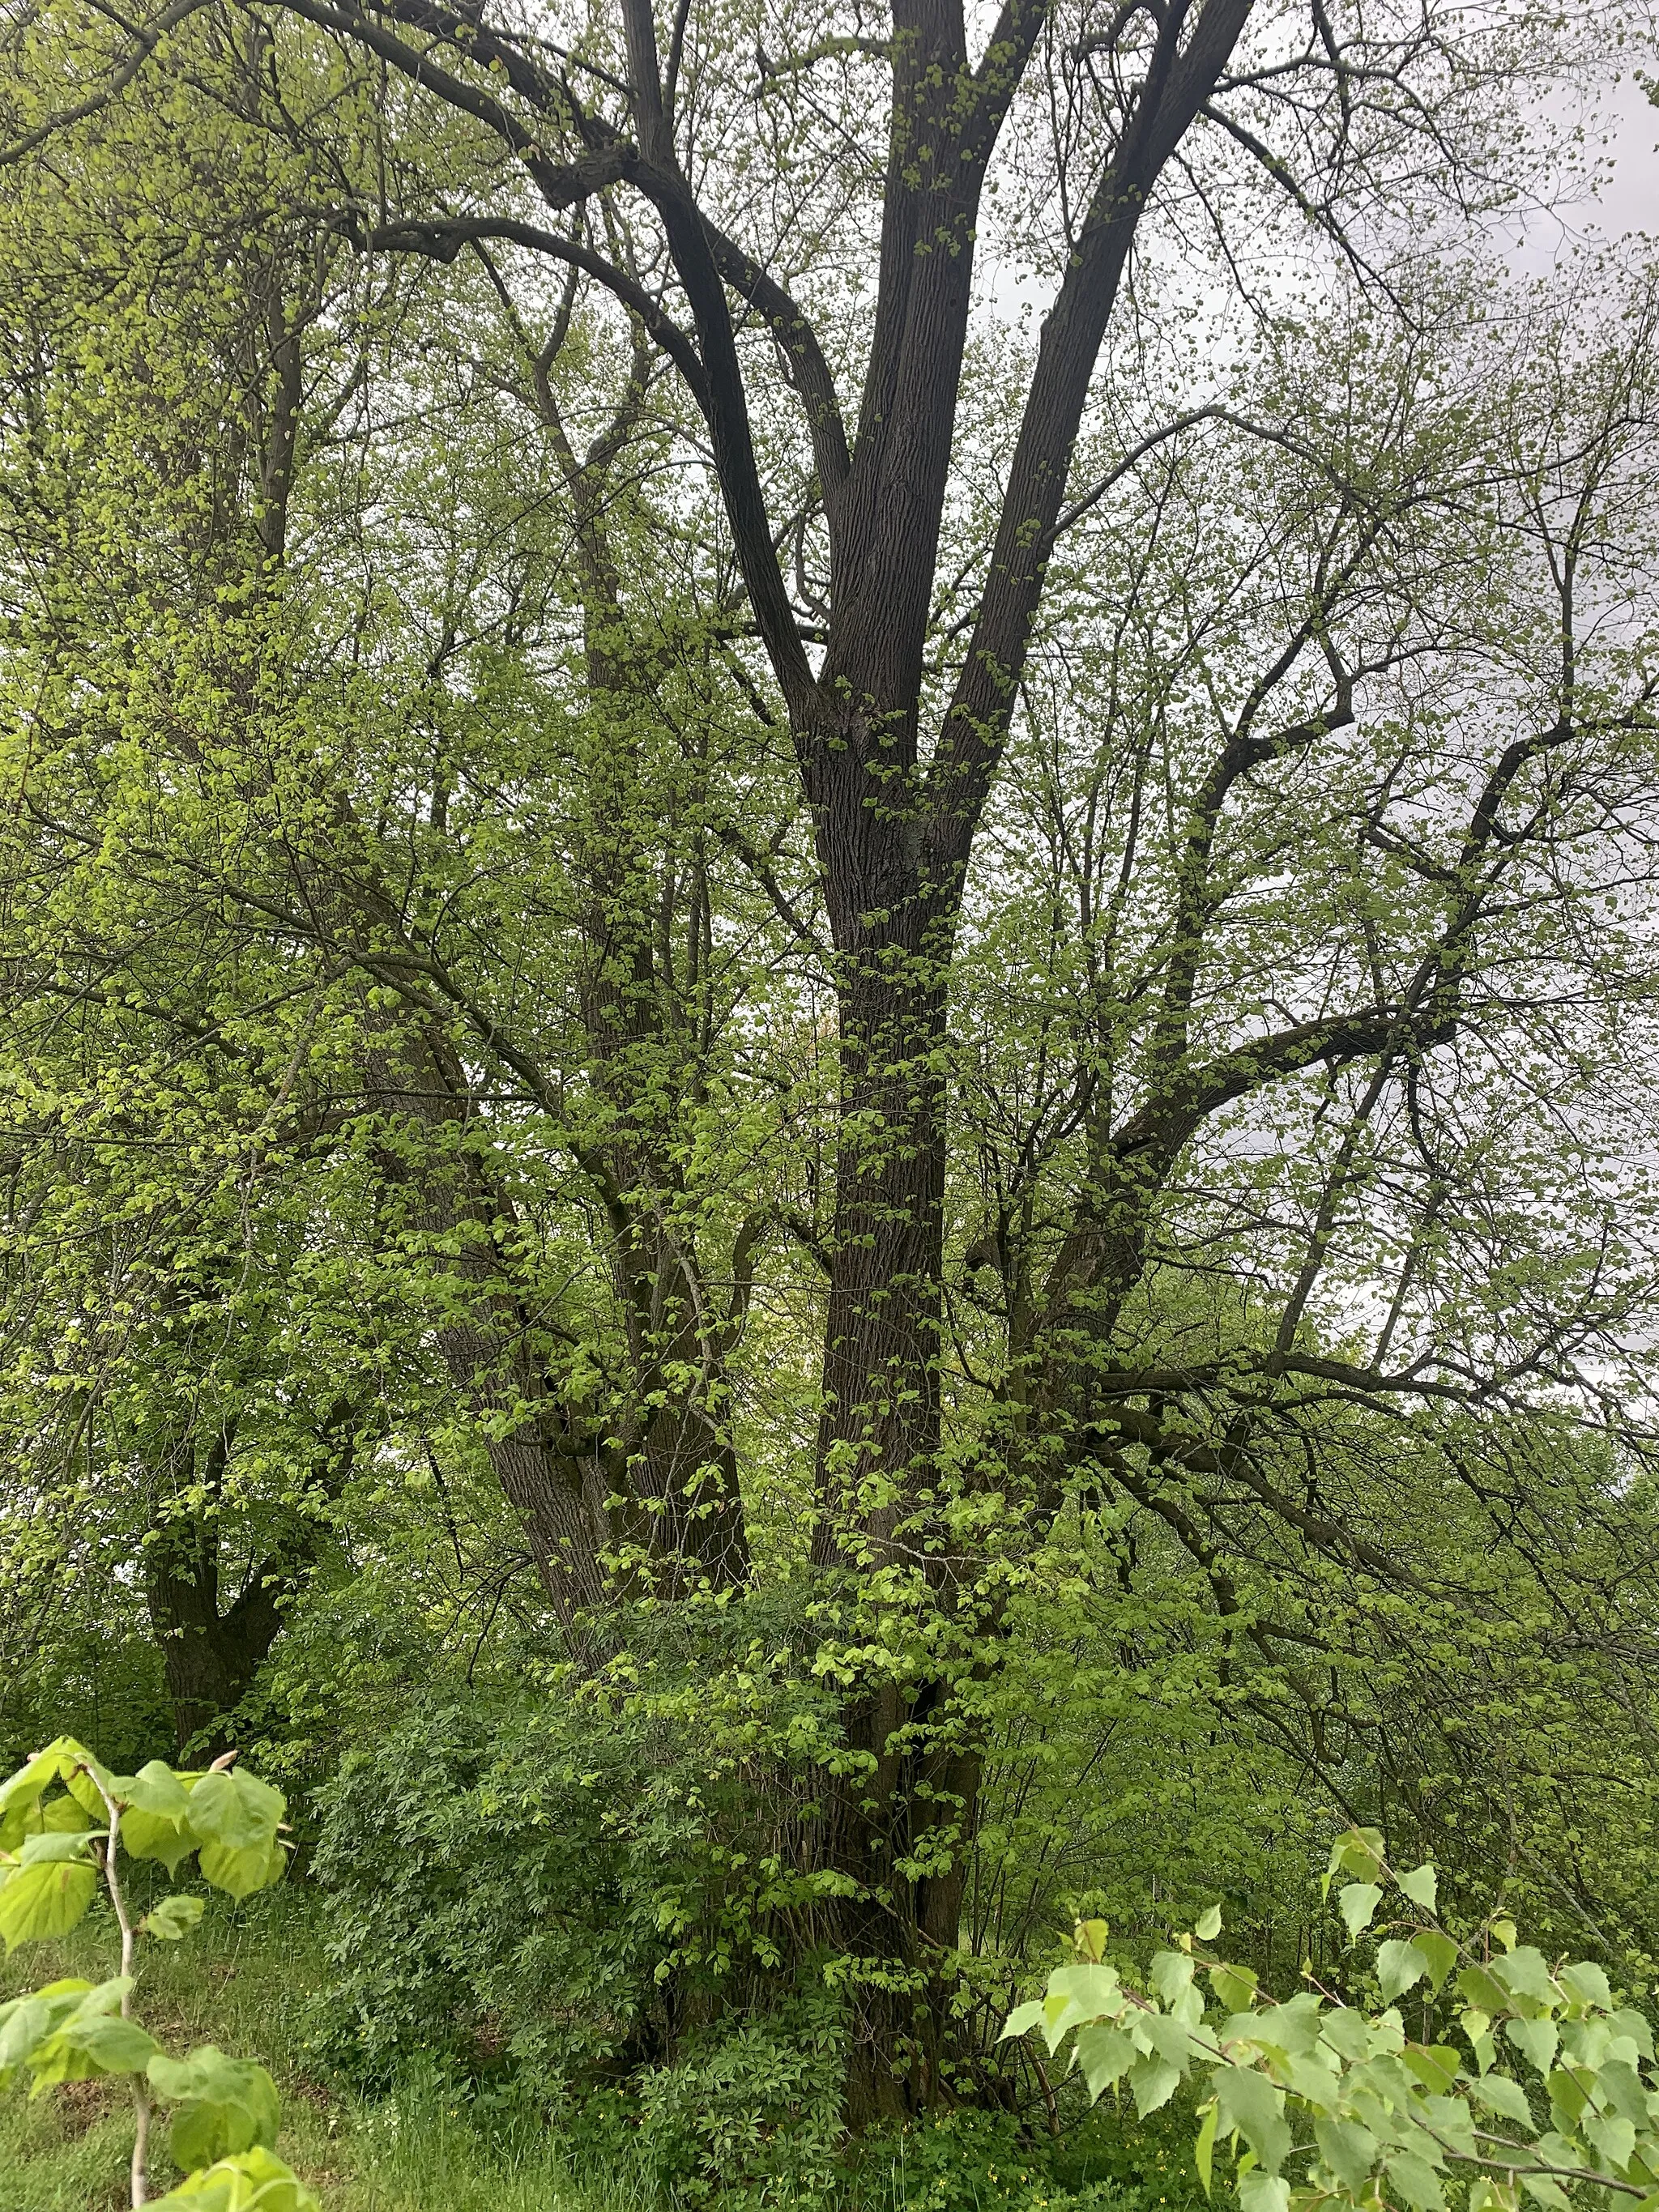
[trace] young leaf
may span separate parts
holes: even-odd
[[[322,2212],[319,2198],[285,2163],[267,2148],[258,2147],[223,2160],[204,2171],[191,2174],[178,2188],[161,2198],[151,2200],[149,2212]]]
[[[1356,1939],[1369,1925],[1382,1899],[1382,1892],[1376,1883],[1367,1881],[1346,1884],[1339,1893],[1339,1907],[1352,1941]]]
[[[175,1874],[179,1863],[197,1848],[197,1840],[184,1817],[174,1819],[135,1805],[121,1813],[118,1837],[123,1848],[132,1856],[155,1859],[164,1864],[170,1877]]]
[[[1399,1888],[1409,1899],[1431,1913],[1436,1908],[1437,1891],[1437,1872],[1431,1862],[1395,1877]]]
[[[1223,1923],[1221,1908],[1218,1904],[1211,1907],[1198,1921],[1194,1932],[1198,1940],[1206,1942],[1212,1941],[1220,1934]]]
[[[200,1841],[234,1852],[268,1851],[276,1838],[286,1805],[282,1794],[271,1786],[234,1768],[204,1773],[187,1797],[189,1825]]]
[[[1136,2058],[1136,2051],[1129,2038],[1119,2029],[1098,2021],[1079,2027],[1075,2039],[1076,2055],[1092,2101],[1096,2101],[1127,2072]]]
[[[270,2073],[255,2063],[232,2059],[210,2045],[195,2049],[182,2061],[158,2055],[149,2063],[149,2079],[160,2096],[181,2106],[172,2126],[172,2146],[177,2163],[187,2169],[210,2165],[229,2155],[275,2142],[279,2118],[278,2095]]]
[[[195,1927],[202,1917],[204,1906],[202,1898],[190,1895],[171,1895],[163,1899],[151,1909],[141,1924],[144,1932],[162,1940],[172,1941],[179,1939]]]
[[[1250,2068],[1234,2066],[1219,2069],[1214,2078],[1223,2124],[1232,2132],[1242,2134],[1268,2172],[1276,2174],[1291,2147],[1291,2131],[1284,2118],[1280,2098],[1266,2075]]]
[[[1378,1978],[1384,1997],[1391,2002],[1428,1973],[1430,1963],[1419,1946],[1413,1941],[1390,1940],[1380,1944],[1377,1954]]]
[[[198,1863],[203,1877],[214,1886],[239,1899],[280,1881],[285,1870],[286,1856],[274,1835],[270,1842],[241,1850],[216,1844],[202,1844]]]
[[[1204,2106],[1200,2128],[1194,2148],[1195,2162],[1200,2182],[1206,2197],[1212,2194],[1212,2155],[1217,2130],[1218,2106],[1213,2099]]]
[[[91,1903],[99,1879],[94,1867],[83,1860],[76,1863],[47,1863],[17,1868],[9,1873],[0,1887],[0,1938],[4,1941],[8,1953],[22,1943],[51,1939],[67,1934],[76,1926]]]

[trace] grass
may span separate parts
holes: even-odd
[[[258,2057],[278,2079],[284,2118],[277,2148],[321,2195],[327,2212],[645,2212],[636,2191],[573,2178],[554,2141],[539,2132],[491,2140],[437,2089],[414,2087],[380,2103],[365,2104],[319,2081],[307,2064],[307,2004],[322,1969],[317,1936],[302,1900],[279,1892],[238,1908],[215,1899],[201,1928],[179,1945],[149,1945],[134,2009],[172,2052],[210,2041],[238,2057]],[[46,2092],[32,2102],[20,2084],[0,2096],[0,2212],[125,2212],[131,2137],[131,2107],[125,2083],[84,2082]],[[65,1974],[100,1980],[112,1972],[116,1946],[109,1917],[94,1911],[67,1942],[25,1948],[0,1969],[0,2000]],[[162,2125],[152,2167],[155,2194],[174,2180]]]

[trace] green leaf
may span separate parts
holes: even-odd
[[[12,1870],[0,1887],[0,1938],[4,1941],[8,1953],[22,1943],[51,1939],[65,1935],[76,1926],[91,1902],[98,1885],[98,1872],[90,1863],[44,1863]]]
[[[1457,1946],[1452,1939],[1437,1930],[1419,1929],[1411,1940],[1426,1961],[1431,1991],[1437,1994],[1449,1972],[1456,1963],[1458,1954]]]
[[[1559,2184],[1548,2177],[1522,2171],[1518,2177],[1523,2189],[1535,2200],[1547,2208],[1549,2212],[1571,2212],[1571,2201]]]
[[[1331,1851],[1328,1870],[1331,1876],[1345,1872],[1370,1881],[1381,1869],[1384,1855],[1382,1833],[1374,1828],[1352,1828],[1338,1838]]]
[[[217,1846],[228,1852],[268,1851],[274,1843],[285,1810],[285,1801],[279,1790],[234,1768],[204,1774],[187,1798],[190,1828],[203,1844]]]
[[[1557,1978],[1585,2004],[1593,2004],[1600,2014],[1613,2009],[1613,1990],[1608,1990],[1608,1977],[1587,1960],[1577,1960],[1569,1966],[1563,1966]]]
[[[1218,2106],[1212,2099],[1204,2107],[1200,2131],[1194,2148],[1195,2164],[1206,2199],[1212,2194],[1212,2155],[1217,2130]]]
[[[1192,1983],[1195,1970],[1191,1956],[1179,1952],[1162,1951],[1153,1955],[1147,1976],[1153,1990],[1167,2005],[1173,2006]]]
[[[172,2148],[179,2166],[189,2170],[258,2146],[274,2144],[279,2121],[279,2105],[275,2084],[268,2072],[257,2063],[231,2059],[213,2045],[194,2049],[183,2061],[158,2055],[149,2064],[149,2080],[160,2096],[181,2106],[172,2125]]]
[[[1135,2101],[1138,2117],[1144,2118],[1167,2103],[1182,2081],[1181,2070],[1154,2052],[1137,2057],[1128,2072],[1128,2082]]]
[[[1194,1932],[1198,1940],[1207,1942],[1214,1940],[1220,1934],[1223,1923],[1221,1908],[1218,1904],[1211,1907],[1197,1922]]]
[[[93,1986],[83,1980],[71,1979],[52,1984],[0,2007],[0,2078],[8,2078],[78,2005]]]
[[[1392,2002],[1428,1973],[1429,1961],[1414,1940],[1389,1940],[1380,1944],[1377,1954],[1378,1978],[1385,1999]]]
[[[169,1820],[182,1820],[189,1818],[190,1796],[180,1776],[160,1760],[152,1760],[121,1784],[118,1795],[127,1807]]]
[[[1543,1954],[1532,1946],[1522,1946],[1510,1949],[1507,1954],[1492,1960],[1490,1970],[1493,1978],[1510,1993],[1547,2004],[1556,2002],[1556,1996]]]
[[[36,2047],[28,2062],[34,2082],[30,2094],[36,2096],[47,2087],[66,2082],[143,2071],[159,2047],[138,2023],[114,2015],[94,2012],[72,2018]]]
[[[1621,2175],[1635,2154],[1636,2130],[1631,2120],[1622,2116],[1593,2112],[1584,2118],[1582,2130],[1605,2162],[1603,2170],[1609,2168]]]
[[[1223,1961],[1207,1970],[1214,1993],[1218,2002],[1230,2013],[1243,2012],[1253,2001],[1256,1992],[1256,1978],[1252,1969]]]
[[[1612,1996],[1606,1972],[1599,1966],[1588,1962],[1575,1962],[1561,1967],[1558,1978],[1571,1993],[1589,2005],[1603,2011],[1611,2009]]]
[[[161,2198],[150,2200],[150,2212],[322,2212],[319,2198],[284,2162],[263,2146],[221,2160],[204,2171],[191,2174],[178,2188]]]
[[[1521,2085],[1506,2076],[1489,2072],[1471,2084],[1471,2093],[1478,2101],[1494,2112],[1524,2128],[1533,2126],[1533,2118],[1528,2099]]]
[[[240,1850],[216,1844],[203,1844],[198,1855],[198,1867],[204,1880],[238,1899],[280,1881],[286,1869],[286,1855],[274,1837],[270,1843]]]
[[[1384,2171],[1400,2196],[1416,2212],[1441,2212],[1445,2200],[1439,2179],[1425,2160],[1412,2151],[1397,2151],[1389,2154],[1384,2161]]]
[[[1464,1969],[1458,1974],[1455,1985],[1457,1991],[1468,2007],[1489,2017],[1502,2015],[1510,2009],[1509,1993],[1484,1966],[1473,1966]]]
[[[1322,2114],[1314,2120],[1315,2135],[1323,2162],[1346,2189],[1357,2197],[1362,2193],[1374,2170],[1377,2147],[1375,2136],[1357,2121]]]
[[[198,1896],[176,1894],[166,1897],[150,1910],[141,1924],[144,1932],[161,1940],[173,1941],[179,1939],[195,1927],[201,1918],[204,1909],[204,1901]]]
[[[1413,2075],[1432,2096],[1448,2096],[1454,2089],[1462,2067],[1457,2051],[1449,2045],[1425,2045],[1415,2043],[1407,2043],[1401,2056]]]
[[[1105,2023],[1090,2023],[1078,2028],[1075,2039],[1076,2055],[1092,2101],[1096,2101],[1128,2070],[1138,2055],[1127,2033]]]
[[[1396,1877],[1398,1887],[1405,1896],[1428,1911],[1435,1911],[1437,1898],[1437,1876],[1435,1866],[1431,1862]]]
[[[31,1835],[22,1842],[18,1863],[25,1867],[45,1863],[72,1863],[85,1861],[90,1863],[88,1847],[91,1838],[84,1826],[75,1831],[47,1831]]]
[[[1541,2075],[1547,2075],[1553,2067],[1559,2042],[1559,2032],[1553,2021],[1511,2019],[1505,2023],[1505,2035],[1531,2062]]]
[[[1288,2181],[1279,2176],[1269,2174],[1257,2168],[1241,2174],[1237,2182],[1237,2192],[1243,2212],[1289,2212],[1290,2188]]]
[[[185,1820],[162,1816],[139,1807],[132,1807],[121,1814],[118,1838],[123,1848],[132,1856],[155,1859],[165,1865],[170,1877],[174,1875],[179,1862],[197,1848],[197,1842]]]
[[[1339,1893],[1339,1907],[1351,1939],[1354,1940],[1368,1927],[1382,1899],[1382,1892],[1376,1883],[1368,1882],[1348,1882]]]
[[[1267,2075],[1249,2068],[1233,2066],[1218,2069],[1212,2078],[1219,2105],[1222,2122],[1230,2133],[1242,2134],[1268,2173],[1276,2175],[1291,2148],[1291,2131],[1283,2117],[1281,2098]]]
[[[999,2041],[1025,2033],[1042,2021],[1044,2009],[1043,1999],[1035,1998],[1022,2003],[1009,2014],[1003,2027]]]

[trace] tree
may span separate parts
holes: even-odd
[[[758,1571],[736,1403],[757,1273],[821,1326],[808,1547],[814,1665],[842,1686],[799,1937],[840,1954],[860,2004],[853,2116],[939,2096],[983,1747],[975,1690],[1004,1661],[1010,1581],[1065,1517],[1121,1498],[1173,1537],[1253,1650],[1327,1633],[1322,1601],[1300,1618],[1286,1552],[1397,1596],[1417,1585],[1363,1479],[1391,1407],[1444,1408],[1424,1447],[1478,1492],[1455,1421],[1468,1408],[1629,1407],[1648,1267],[1628,1178],[1597,1120],[1644,1039],[1652,615],[1644,565],[1653,465],[1650,308],[1636,285],[1622,325],[1584,339],[1540,311],[1519,339],[1388,232],[1491,194],[1503,102],[1547,57],[1531,25],[1219,1],[1065,15],[1012,0],[976,51],[960,9],[900,7],[884,35],[811,11],[762,27],[625,3],[562,34],[414,0],[370,9],[290,0],[258,21],[242,121],[287,146],[319,267],[432,263],[406,295],[465,324],[455,459],[483,471],[441,591],[382,662],[325,684],[304,597],[343,571],[291,526],[306,471],[270,459],[223,544],[251,585],[160,678],[138,781],[156,831],[128,844],[177,939],[209,910],[230,942],[304,960],[336,1014],[383,1215],[579,1660],[603,1666],[622,1599],[731,1600]],[[194,52],[222,19],[176,7],[131,44],[72,15],[52,22],[89,88],[73,105],[19,67],[13,143],[22,154],[94,143],[151,52]],[[1181,250],[1240,283],[1255,358],[1215,354],[1194,392]],[[371,335],[382,423],[432,331],[346,286],[333,312]],[[981,234],[1049,288],[1035,348],[975,307]],[[1274,295],[1248,224],[1271,205],[1334,305],[1298,315]],[[832,1003],[835,1094],[817,1194],[818,993]],[[254,383],[290,392],[307,342],[282,313]],[[498,525],[514,582],[465,567]],[[580,624],[580,658],[544,649],[562,605]],[[573,742],[526,736],[556,702]],[[409,641],[438,621],[422,687]],[[1614,1637],[1612,1573],[1589,1637]],[[1243,1301],[1189,1294],[1219,1270]]]

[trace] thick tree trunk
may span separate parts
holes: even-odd
[[[159,1645],[174,1722],[175,1749],[181,1755],[193,1741],[210,1758],[227,1748],[221,1726],[246,1695],[282,1626],[282,1600],[292,1591],[298,1561],[267,1561],[252,1571],[244,1589],[222,1612],[217,1528],[207,1516],[188,1515],[170,1520],[153,1533],[146,1557],[145,1592],[153,1633]]]

